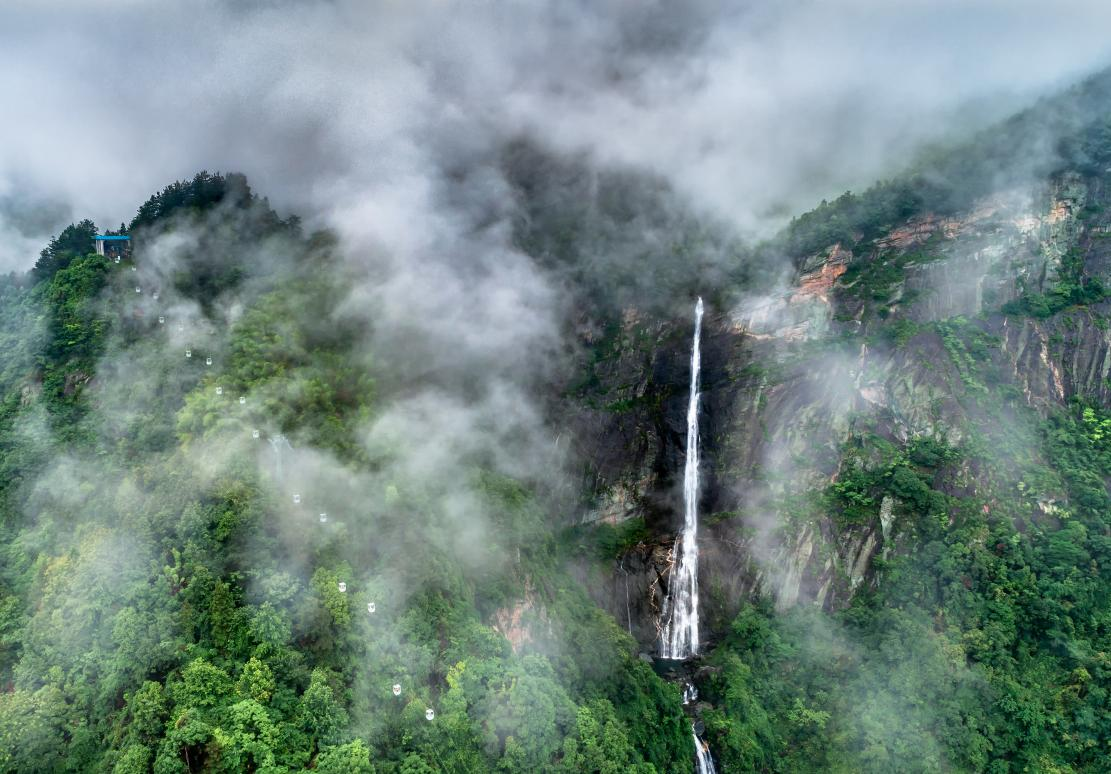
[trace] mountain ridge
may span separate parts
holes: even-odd
[[[202,771],[683,771],[693,766],[692,719],[724,771],[1100,771],[1111,740],[1108,685],[1111,440],[1110,230],[1111,76],[1105,73],[943,158],[938,166],[820,206],[767,244],[749,247],[680,204],[668,189],[624,170],[594,170],[521,141],[506,150],[507,177],[523,203],[511,222],[515,242],[564,292],[567,367],[546,387],[544,425],[560,432],[539,452],[528,438],[510,452],[536,454],[523,469],[566,472],[554,492],[504,473],[496,448],[438,446],[426,416],[438,410],[474,434],[497,425],[462,408],[485,399],[479,379],[428,375],[437,392],[460,383],[466,398],[434,404],[363,345],[376,320],[351,289],[374,271],[343,263],[336,237],[279,217],[239,176],[202,173],[157,192],[132,220],[135,260],[116,264],[79,248],[94,224],[78,222],[48,244],[29,280],[7,279],[0,333],[12,353],[0,375],[0,500],[4,511],[0,591],[0,768],[7,770]],[[699,695],[690,705],[652,657],[670,566],[686,431],[690,310],[700,283],[709,284],[703,346],[702,617],[709,646],[685,668]],[[1007,167],[1049,135],[1058,134],[1049,158]]]

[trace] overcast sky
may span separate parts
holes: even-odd
[[[1049,3],[1024,0],[861,0],[722,2],[425,2],[192,0],[188,2],[6,0],[0,8],[0,87],[7,113],[0,130],[0,270],[27,268],[48,236],[72,219],[89,216],[105,227],[127,220],[153,191],[199,170],[241,171],[284,212],[295,212],[402,253],[420,246],[423,219],[453,220],[436,202],[436,184],[464,158],[470,166],[510,137],[526,134],[554,148],[590,151],[600,160],[649,168],[669,178],[684,195],[747,232],[768,232],[792,211],[896,169],[920,143],[975,127],[1109,62],[1111,3],[1076,0]]]

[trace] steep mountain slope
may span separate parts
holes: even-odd
[[[357,280],[335,257],[329,234],[302,235],[295,220],[283,221],[237,177],[202,174],[155,195],[134,221],[135,261],[81,254],[92,245],[68,231],[47,248],[35,276],[5,286],[3,338],[12,345],[3,377],[2,510],[0,771],[394,771],[585,770],[599,762],[624,770],[659,771],[689,766],[694,756],[678,693],[637,657],[632,641],[560,569],[538,501],[523,485],[493,471],[480,454],[412,472],[393,462],[408,453],[402,436],[365,434],[398,389],[364,352],[367,318],[346,300]]]
[[[840,200],[798,220],[767,252],[795,250],[796,274],[784,289],[720,299],[707,318],[703,360],[704,527],[700,568],[704,621],[713,644],[696,670],[710,745],[728,770],[809,771],[1100,771],[1108,755],[1108,601],[1111,361],[1108,185],[1111,181],[1105,82],[1096,79],[1060,99],[1084,116],[1054,138],[1055,154],[1015,158],[1013,151],[1047,139],[1040,108],[1014,120],[995,138],[1008,160],[993,167],[984,138],[901,180]],[[571,531],[572,543],[599,546],[603,559],[580,560],[581,575],[594,597],[652,653],[680,521],[675,490],[682,471],[687,320],[627,309],[588,350],[576,421],[593,497],[586,524]],[[976,177],[950,174],[971,153]]]
[[[439,373],[368,345],[382,317],[357,289],[381,281],[371,269],[341,259],[335,237],[278,217],[241,176],[201,174],[152,196],[127,228],[137,243],[134,259],[117,263],[87,251],[93,223],[75,224],[50,243],[33,272],[3,282],[0,336],[7,350],[0,385],[0,771],[210,771],[692,771],[692,721],[723,771],[1104,771],[1111,751],[1109,566],[1111,505],[1111,76],[1104,74],[959,147],[925,156],[905,175],[803,214],[772,242],[749,247],[649,176],[553,154],[522,139],[506,145],[500,164],[518,204],[507,227],[520,251],[560,293],[566,359],[535,379],[541,442],[496,435],[473,372]],[[676,531],[680,529],[694,299],[707,303],[702,338],[700,584],[703,652],[684,665],[654,660]],[[435,434],[448,426],[496,441],[467,445]],[[679,682],[690,680],[699,696],[685,704]]]

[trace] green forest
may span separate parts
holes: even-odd
[[[703,742],[720,772],[963,772],[1072,774],[1111,771],[1111,123],[1111,75],[1100,75],[966,141],[922,155],[906,173],[793,218],[777,236],[751,245],[676,208],[660,180],[622,170],[580,175],[584,163],[518,140],[499,158],[520,205],[509,238],[569,295],[559,334],[572,341],[556,375],[535,375],[546,455],[571,445],[570,462],[506,460],[499,443],[451,446],[428,416],[456,425],[456,436],[496,434],[496,420],[464,411],[486,397],[475,373],[426,373],[405,359],[422,351],[371,347],[385,313],[357,289],[388,282],[376,268],[346,260],[338,234],[277,213],[241,174],[202,172],[157,191],[114,233],[133,240],[120,257],[95,251],[96,223],[79,219],[49,241],[30,270],[0,279],[0,763],[0,772],[421,774],[435,772],[693,772]],[[684,451],[692,298],[705,295],[703,435],[702,650],[680,668],[656,657],[654,600],[672,565]],[[786,310],[766,330],[730,310],[761,294]],[[989,198],[1021,184],[1033,192],[1020,206]],[[435,404],[405,401],[420,383],[436,384]],[[632,503],[622,515],[585,518],[610,502]],[[1028,164],[1051,132],[1057,153]],[[637,241],[646,220],[671,234]],[[572,194],[553,194],[562,175]]]
[[[170,350],[165,328],[131,308],[131,267],[91,253],[92,223],[71,225],[49,244],[29,278],[9,277],[4,290],[4,369],[2,618],[4,694],[0,694],[0,766],[6,771],[536,771],[662,771],[684,765],[691,749],[677,691],[637,658],[633,643],[561,570],[558,546],[529,490],[474,461],[469,476],[498,535],[487,556],[458,558],[449,525],[422,517],[438,495],[419,480],[387,481],[379,491],[359,491],[358,509],[321,526],[315,513],[280,523],[275,515],[294,510],[286,494],[269,485],[254,456],[266,441],[251,436],[261,423],[328,454],[345,469],[373,474],[391,451],[357,446],[353,430],[375,412],[375,368],[352,354],[358,330],[319,330],[310,310],[335,302],[343,279],[325,235],[303,236],[295,223],[280,220],[236,178],[203,174],[158,193],[140,209],[131,229],[171,218],[178,230],[203,217],[214,235],[208,247],[230,256],[263,239],[291,257],[281,276],[251,277],[232,261],[183,267],[174,291],[204,306],[239,286],[250,303],[220,341],[190,351]],[[551,640],[518,655],[486,619],[524,590],[542,597]],[[105,372],[122,361],[139,366],[141,378]],[[394,553],[374,552],[375,542],[388,542]]]

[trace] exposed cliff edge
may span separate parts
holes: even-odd
[[[814,495],[836,483],[845,460],[844,448],[864,433],[904,446],[918,437],[960,443],[976,409],[969,395],[982,387],[967,366],[967,358],[984,359],[1003,384],[1029,405],[1061,404],[1078,395],[1105,405],[1111,400],[1111,335],[1104,321],[1111,301],[1067,308],[1042,318],[1008,308],[1044,294],[1067,278],[1111,280],[1111,217],[1106,216],[1107,190],[1101,178],[1065,171],[1041,187],[993,192],[959,214],[915,216],[857,244],[835,243],[800,260],[794,284],[774,294],[707,312],[703,380],[704,473],[700,576],[707,636],[722,631],[745,600],[764,593],[781,609],[803,603],[842,608],[859,588],[875,583],[874,560],[900,549],[902,507],[894,497],[872,505],[871,519],[839,524],[813,505]],[[678,477],[682,467],[686,373],[684,320],[656,319],[628,307],[619,323],[585,345],[589,356],[577,411],[569,422],[581,456],[590,462],[585,474],[588,490],[595,493],[585,520],[614,524],[641,519],[647,535],[607,563],[581,562],[580,570],[595,598],[650,651],[670,566],[669,551],[677,528]],[[950,486],[975,491],[976,477],[968,471]]]

